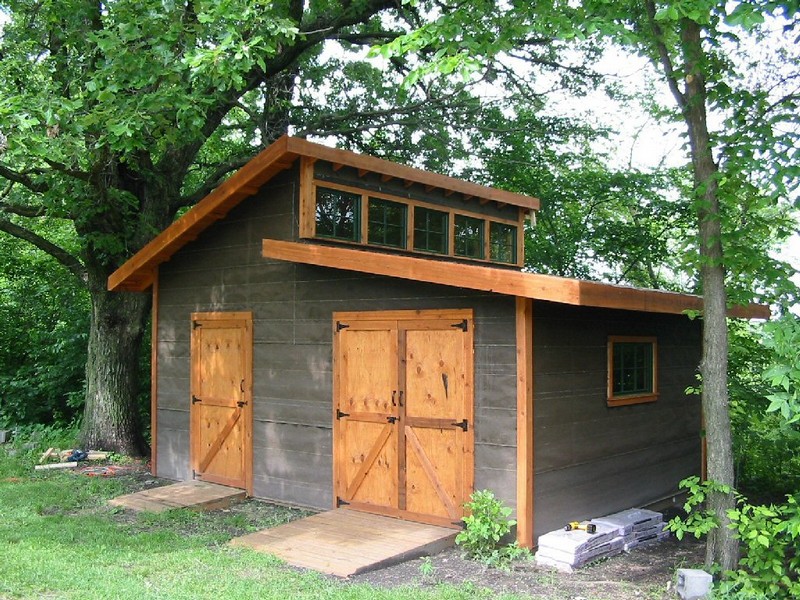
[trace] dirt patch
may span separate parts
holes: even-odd
[[[534,561],[517,562],[509,571],[488,568],[481,564],[462,558],[459,548],[452,548],[428,559],[420,559],[352,577],[352,582],[366,582],[383,587],[411,586],[424,588],[436,586],[443,583],[456,585],[466,583],[491,591],[493,597],[508,592],[535,598],[585,600],[643,598],[654,599],[675,599],[674,582],[676,568],[694,566],[702,562],[705,545],[696,541],[669,539],[655,545],[637,549],[629,553],[595,562],[571,574],[567,574],[537,567]]]

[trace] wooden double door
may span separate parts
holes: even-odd
[[[193,477],[197,479],[243,489],[252,495],[252,315],[248,312],[231,312],[227,313],[196,313],[192,315],[191,354],[190,443],[190,459]]]
[[[394,311],[334,314],[334,482],[337,505],[424,522],[451,526],[460,524],[464,505],[472,492],[474,476],[473,385],[473,316],[471,310]]]

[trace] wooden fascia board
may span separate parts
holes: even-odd
[[[288,136],[283,136],[250,161],[147,244],[138,252],[115,271],[108,279],[108,289],[112,291],[143,291],[152,284],[154,271],[158,264],[167,260],[184,245],[213,223],[222,218],[243,199],[249,196],[279,171],[289,167],[297,157],[286,150]]]
[[[687,310],[701,310],[702,298],[693,295],[642,289],[529,273],[507,269],[489,267],[333,246],[266,239],[262,243],[262,255],[266,258],[340,269],[490,292],[517,297],[573,305],[670,314],[681,314]],[[769,318],[768,308],[757,304],[731,311],[731,316],[750,318]]]
[[[300,138],[287,138],[287,151],[300,155],[311,156],[318,159],[355,168],[362,172],[373,172],[387,178],[395,178],[406,181],[411,181],[432,188],[438,188],[452,193],[456,192],[469,196],[512,205],[529,210],[538,210],[540,205],[539,199],[478,184],[396,163],[368,155],[363,155],[314,143]]]

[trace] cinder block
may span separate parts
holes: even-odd
[[[699,569],[684,569],[682,568],[677,570],[677,581],[676,590],[679,597],[683,600],[698,600],[706,598],[711,589],[712,583],[712,576],[708,573]]]

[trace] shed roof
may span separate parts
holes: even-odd
[[[531,273],[505,268],[475,265],[310,243],[302,243],[265,239],[262,244],[262,255],[267,258],[446,285],[519,297],[575,305],[671,314],[681,314],[688,310],[702,310],[701,296],[665,291],[645,289]],[[730,308],[729,315],[733,317],[767,319],[771,315],[767,306],[752,304],[747,306]]]
[[[376,173],[386,180],[399,179],[409,184],[421,184],[428,190],[436,189],[461,194],[466,199],[477,199],[520,207],[526,210],[539,209],[539,199],[489,187],[399,164],[379,158],[333,148],[284,135],[260,153],[147,244],[109,277],[108,288],[113,291],[143,291],[152,285],[156,268],[213,223],[225,217],[229,211],[246,198],[256,193],[259,188],[280,172],[289,168],[302,156],[330,162],[335,165],[353,167],[361,174]]]

